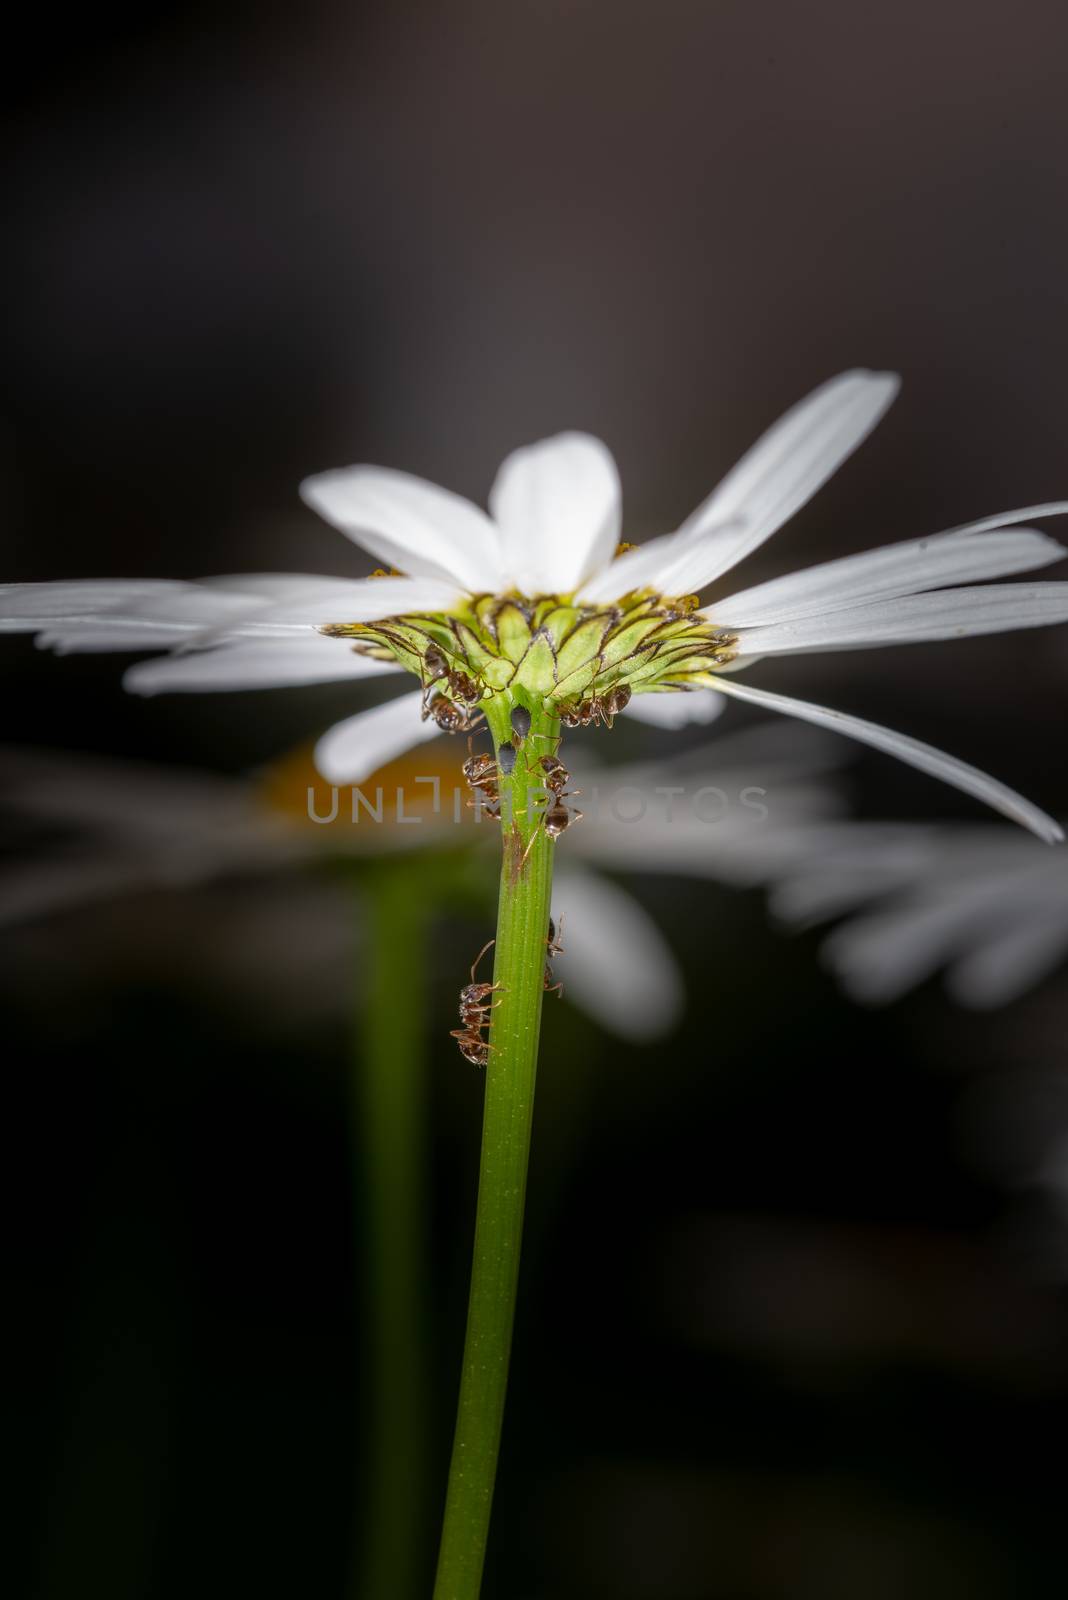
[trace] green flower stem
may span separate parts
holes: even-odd
[[[352,1596],[413,1600],[420,1591],[429,1409],[423,1297],[426,1145],[426,1063],[425,944],[431,899],[416,862],[383,861],[360,879],[370,933],[360,988],[362,1000],[354,1045],[352,1108],[358,1232],[363,1238],[365,1291],[360,1300],[367,1323],[366,1365],[360,1432],[366,1441],[369,1476],[362,1499],[351,1588]]]
[[[518,1276],[550,911],[553,844],[540,822],[541,774],[537,758],[556,749],[560,726],[536,700],[525,701],[532,717],[531,732],[518,752],[512,777],[501,782],[503,854],[493,977],[496,986],[486,1078],[480,1174],[467,1327],[457,1417],[434,1600],[477,1600],[480,1591],[504,1409]],[[500,693],[484,705],[497,749],[511,737],[509,696]]]

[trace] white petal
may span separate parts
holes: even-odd
[[[232,691],[301,685],[367,677],[398,670],[395,663],[384,663],[355,653],[349,641],[309,633],[306,639],[234,644],[208,650],[166,656],[136,665],[127,670],[122,683],[129,692],[145,695],[170,692]]]
[[[842,712],[743,684],[736,678],[723,677],[720,681],[721,692],[839,732],[891,755],[973,796],[1033,832],[1048,843],[1063,840],[1064,832],[1056,821],[1017,793],[975,768],[912,738]]]
[[[725,708],[725,700],[713,690],[662,692],[651,692],[634,696],[623,713],[649,725],[675,730],[691,724],[707,724],[717,719]]]
[[[708,528],[702,527],[684,534],[677,532],[652,539],[619,557],[581,589],[578,598],[583,602],[600,604],[614,601],[632,592],[651,589],[666,595],[690,594],[702,586],[710,533]],[[746,525],[741,518],[725,520],[720,526],[723,531],[741,532]]]
[[[1003,929],[993,928],[990,937],[977,949],[955,963],[947,976],[947,988],[958,1003],[977,1009],[987,1009],[1009,1003],[1037,984],[1055,968],[1068,950],[1068,907],[1062,905],[1059,915],[1047,913],[1043,918]]]
[[[147,649],[215,643],[231,637],[304,637],[317,626],[331,622],[365,622],[403,613],[452,610],[461,596],[455,584],[436,579],[383,578],[355,580],[295,574],[252,574],[193,582],[173,581],[121,584],[67,583],[14,586],[0,596],[0,631],[40,631],[39,645],[63,651]]]
[[[976,536],[956,531],[903,542],[826,563],[764,583],[714,603],[704,613],[720,627],[763,626],[842,609],[861,602],[916,593],[952,584],[978,582],[1039,568],[1061,558],[1065,548],[1038,530],[1027,529]]]
[[[490,494],[490,509],[502,532],[505,577],[526,595],[569,593],[610,563],[621,533],[621,490],[616,465],[605,444],[590,435],[570,431],[517,450],[504,460]]]
[[[277,600],[247,605],[239,619],[231,619],[223,631],[227,637],[252,637],[257,635],[279,637],[334,623],[370,622],[393,616],[451,612],[464,597],[454,582],[425,578],[382,577],[359,580],[321,579],[302,591]]]
[[[1047,502],[995,514],[961,525],[949,531],[960,534],[975,534],[1046,517],[1068,514],[1068,500]]]
[[[175,630],[155,624],[113,624],[105,626],[99,622],[88,621],[81,623],[65,623],[38,633],[35,642],[36,648],[54,651],[57,655],[86,653],[114,653],[155,651],[176,646]]]
[[[821,947],[821,958],[852,998],[868,1003],[885,1004],[897,999],[936,972],[967,937],[971,913],[957,904],[944,902],[933,905],[906,905],[854,918],[831,932]]]
[[[898,392],[897,375],[856,370],[832,379],[785,414],[752,448],[676,533],[656,542],[655,566],[638,565],[637,557],[645,552],[628,553],[612,564],[601,580],[585,589],[581,598],[602,601],[618,598],[637,587],[651,587],[666,595],[696,592],[753,551],[799,510],[870,433]],[[643,572],[641,583],[633,581],[635,572]]]
[[[143,887],[145,875],[136,857],[126,860],[117,854],[89,858],[60,856],[54,859],[35,861],[6,871],[0,878],[0,928],[65,912],[99,900],[106,900]]]
[[[739,649],[747,655],[855,648],[975,636],[1068,622],[1068,582],[982,586],[909,595],[772,625],[739,630]]]
[[[4,585],[0,586],[0,632],[32,632],[52,621],[89,621],[118,607],[140,612],[154,601],[184,592],[190,586],[178,580],[98,580],[86,579]]]
[[[405,473],[369,466],[355,466],[311,476],[300,485],[301,497],[325,519],[379,559],[407,574],[451,580],[474,593],[498,589],[501,573],[500,540],[496,529],[483,511],[464,498]]]
[[[654,922],[631,896],[607,879],[569,867],[560,870],[553,888],[553,914],[558,926],[563,922],[561,939],[564,949],[554,964],[555,977],[564,982],[564,992],[612,1034],[643,1041],[661,1036],[672,1028],[681,1015],[685,998],[675,960]]]
[[[440,729],[432,719],[421,721],[422,694],[414,693],[405,695],[355,715],[335,725],[319,740],[315,750],[315,764],[328,783],[343,785],[359,784],[387,763],[408,750],[439,735]]]
[[[872,431],[896,396],[901,382],[896,374],[854,370],[828,381],[791,409],[769,429],[678,531],[717,525],[729,517],[742,515],[750,526],[744,548],[753,549],[800,509]],[[733,554],[727,563],[731,565],[741,556]]]

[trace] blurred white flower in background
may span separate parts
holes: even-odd
[[[293,879],[294,871],[340,859],[375,859],[422,850],[479,852],[494,843],[496,824],[469,809],[467,787],[456,782],[453,753],[439,744],[383,768],[362,786],[354,823],[350,794],[326,787],[303,749],[246,780],[166,767],[27,749],[0,750],[1,809],[24,835],[18,857],[0,870],[0,926],[30,921],[118,897],[259,877]],[[555,966],[566,995],[613,1034],[642,1041],[672,1029],[684,1006],[683,984],[673,954],[656,924],[635,898],[596,867],[694,874],[696,852],[701,877],[736,886],[765,882],[763,863],[801,845],[808,819],[832,815],[838,802],[826,775],[836,760],[821,736],[783,728],[735,734],[668,767],[658,763],[578,769],[588,817],[554,884],[553,912],[563,923],[563,951]],[[275,973],[296,957],[289,922],[294,910],[287,891],[255,933],[265,973]],[[308,948],[330,973],[339,970],[323,940],[348,938],[347,911],[340,921],[326,913]],[[324,902],[338,900],[337,887],[324,875],[315,884]],[[487,893],[496,881],[495,851],[486,850]],[[302,912],[302,928],[315,924],[314,906]],[[210,926],[204,929],[205,950],[213,947]]]
[[[775,881],[768,885],[772,916],[794,927],[811,927],[837,919],[819,952],[825,965],[852,999],[871,1005],[890,1004],[940,972],[952,1001],[985,1013],[1019,1000],[1055,973],[1068,956],[1068,858],[1019,832],[998,825],[892,824],[837,821],[802,829],[809,842],[789,859],[781,858]],[[1027,1228],[1026,1252],[1039,1254],[1041,1268],[1060,1278],[1068,1268],[1068,1074],[1064,1058],[1064,1003],[1057,1020],[1035,1040],[1030,1029],[1022,1060],[963,1091],[969,1138],[981,1163],[1014,1187],[1041,1195],[1047,1210]]]
[[[843,821],[810,832],[807,848],[782,865],[771,891],[772,912],[796,926],[841,919],[822,945],[823,960],[854,999],[875,1004],[890,1002],[941,970],[948,990],[957,1003],[976,1009],[994,1008],[1017,998],[1053,971],[1068,953],[1068,856],[1046,851],[1026,836],[998,825],[886,824]]]

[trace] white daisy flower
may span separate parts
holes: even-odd
[[[770,902],[774,914],[798,927],[841,919],[822,946],[822,958],[850,995],[877,1005],[895,1000],[942,969],[950,995],[966,1008],[989,1009],[1016,999],[1056,969],[1068,953],[1068,860],[1060,853],[1053,858],[1027,837],[996,825],[833,823],[797,831],[791,863],[788,844],[774,865]]]
[[[620,547],[621,493],[615,464],[603,443],[571,432],[516,451],[504,461],[489,496],[490,515],[457,495],[396,471],[362,465],[310,477],[301,488],[306,503],[393,571],[364,580],[284,575],[217,578],[200,583],[90,581],[9,586],[0,592],[0,628],[38,633],[40,644],[63,650],[172,648],[172,655],[131,668],[124,681],[135,692],[242,689],[355,678],[402,667],[420,678],[420,690],[343,721],[325,735],[318,749],[319,768],[331,782],[358,783],[385,761],[445,728],[467,727],[478,706],[496,694],[541,701],[567,725],[586,725],[625,711],[668,726],[714,717],[728,695],[829,728],[893,755],[985,802],[1049,841],[1063,837],[1057,822],[1004,785],[926,744],[845,713],[758,688],[737,676],[760,657],[962,637],[1068,621],[1068,583],[991,583],[1048,565],[1063,554],[1062,546],[1024,521],[1068,511],[1068,501],[1029,507],[844,559],[701,602],[701,596],[799,510],[871,431],[897,393],[896,376],[857,370],[827,382],[774,425],[678,530],[636,548]]]

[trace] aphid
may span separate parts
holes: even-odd
[[[514,770],[517,753],[514,743],[508,742],[501,746],[497,752],[497,763],[500,775],[505,778],[511,776]]]
[[[517,746],[521,746],[530,733],[532,721],[530,710],[523,706],[515,706],[512,711],[510,719],[514,737]]]
[[[559,933],[552,917],[550,916],[548,928],[548,937],[546,943],[546,959],[543,983],[543,988],[546,993],[555,992],[558,996],[562,996],[563,986],[562,981],[552,982],[554,976],[552,962],[556,955],[563,953],[563,947],[559,936],[563,930],[563,915],[560,920]]]
[[[459,1004],[461,1028],[450,1031],[450,1036],[457,1040],[458,1047],[466,1059],[478,1066],[486,1066],[490,1045],[482,1035],[482,1029],[489,1026],[492,1008],[501,1002],[487,1003],[487,997],[502,987],[499,983],[477,982],[476,977],[477,968],[486,951],[496,942],[491,939],[481,950],[471,966],[471,982],[461,990]]]

